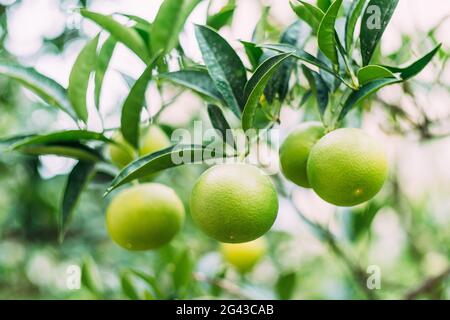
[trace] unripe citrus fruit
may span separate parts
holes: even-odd
[[[157,248],[164,245],[170,241],[180,229],[183,223],[185,214],[183,204],[175,192],[170,188],[161,184],[151,183],[134,186],[118,194],[112,201],[107,209],[106,218],[107,227],[110,235],[115,242],[124,248],[130,250],[145,250]]]
[[[277,194],[271,181],[261,170],[254,166],[243,164],[224,164],[215,166],[207,170],[198,180],[193,189],[190,201],[191,214],[198,227],[209,236],[221,242],[234,243],[247,242],[258,238],[268,231],[275,221],[278,210],[278,201]]]
[[[170,140],[163,130],[161,130],[158,126],[152,125],[142,131],[139,152],[139,156],[144,156],[163,149],[170,146]],[[119,131],[114,134],[112,138],[116,143],[109,146],[109,153],[112,163],[121,169],[126,166],[131,162],[136,159],[136,153],[132,146],[123,138],[122,134]]]
[[[170,141],[168,137],[164,131],[159,127],[152,124],[146,131],[143,135],[141,139],[141,145],[139,149],[139,155],[142,156],[150,154],[161,150],[170,146]]]
[[[307,169],[309,182],[316,193],[324,200],[335,205],[342,206],[353,206],[364,202],[375,196],[382,187],[386,179],[388,167],[386,154],[382,145],[377,141],[360,129],[345,128],[333,131],[322,138],[312,149],[308,160]]]
[[[241,273],[246,273],[252,270],[254,267],[261,259],[267,251],[267,244],[264,238],[259,238],[249,242],[235,244],[227,243],[221,243],[221,251],[223,256],[225,260],[232,265]]]
[[[325,134],[325,130],[323,126],[320,122],[307,122],[301,124],[292,131],[283,143],[280,149],[280,160],[282,171],[285,177],[298,185],[306,188],[310,188],[310,184],[307,177],[307,163],[311,148],[315,145],[320,138]]]
[[[119,168],[123,168],[124,167],[134,160],[135,156],[135,152],[130,144],[123,138],[122,134],[118,131],[112,136],[112,140],[114,140],[117,144],[110,144],[108,148],[109,148],[109,155],[112,163]]]

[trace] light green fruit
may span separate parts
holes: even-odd
[[[223,256],[225,260],[236,268],[239,272],[243,274],[248,272],[252,270],[265,254],[267,250],[267,243],[263,237],[249,242],[233,244],[231,243],[221,243],[221,251]]]
[[[307,163],[311,148],[315,145],[320,138],[325,134],[325,130],[323,126],[320,122],[307,122],[301,124],[290,133],[283,143],[280,149],[280,162],[283,174],[288,179],[301,187],[310,188],[310,184],[307,175]]]
[[[161,150],[170,146],[170,141],[168,137],[162,129],[155,125],[152,125],[142,131],[139,152],[139,156],[144,156]],[[122,134],[119,131],[114,134],[112,138],[116,143],[109,146],[109,153],[111,161],[113,164],[120,168],[124,167],[137,158],[136,152],[130,144],[123,138]]]
[[[122,192],[114,197],[107,210],[106,217],[106,222],[108,231],[111,237],[117,244],[126,249],[131,250],[146,250],[158,248],[166,244],[171,241],[181,228],[184,220],[185,213],[183,204],[175,192],[170,188],[161,184],[152,183],[134,186]]]
[[[382,187],[387,177],[388,167],[387,157],[383,145],[360,129],[345,128],[333,131],[322,138],[312,149],[308,161],[307,169],[309,182],[314,190],[321,198],[330,203],[339,206],[352,206],[357,205],[369,200],[377,194]]]
[[[207,170],[197,181],[191,194],[190,205],[192,217],[197,226],[209,236],[219,241],[229,243],[236,243],[247,242],[259,238],[269,230],[275,221],[278,210],[278,200],[276,191],[271,181],[261,170],[254,166],[243,164],[225,164],[215,166]]]

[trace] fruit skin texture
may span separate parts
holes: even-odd
[[[144,156],[166,148],[171,145],[169,138],[163,130],[157,126],[151,125],[142,132],[139,150],[139,156]],[[136,153],[131,145],[125,140],[120,132],[116,132],[112,138],[118,145],[111,144],[109,147],[109,153],[111,162],[119,168],[122,168],[126,166],[136,158]]]
[[[231,243],[238,243],[251,241],[257,239],[269,230],[275,221],[278,211],[278,201],[277,194],[271,181],[257,167],[245,164],[224,164],[215,166],[205,171],[196,183],[191,194],[190,205],[192,218],[198,227],[210,237],[222,242]]]
[[[280,149],[280,160],[282,171],[285,177],[296,184],[307,189],[311,187],[307,176],[307,162],[311,149],[317,142],[325,134],[325,130],[323,126],[320,122],[307,122],[301,124],[290,133],[283,143]]]
[[[320,140],[312,149],[309,157],[307,166],[309,182],[314,190],[321,198],[330,203],[339,206],[352,206],[360,204],[370,199],[376,195],[382,187],[386,179],[388,170],[388,163],[386,153],[382,144],[361,130],[352,128],[345,128],[336,130],[328,134]]]
[[[185,213],[183,204],[175,192],[170,188],[161,184],[153,183],[148,183],[131,187],[117,195],[112,201],[107,209],[106,218],[107,229],[110,235],[115,242],[122,247],[129,250],[146,250],[158,248],[170,242],[172,239],[181,228],[184,221]]]
[[[236,244],[224,243],[221,244],[221,251],[223,256],[225,260],[236,268],[240,273],[244,274],[252,270],[265,254],[267,250],[267,241],[263,238],[258,238],[258,239],[248,242]]]

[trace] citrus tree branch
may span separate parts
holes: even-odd
[[[408,292],[406,294],[404,298],[407,300],[410,300],[417,299],[420,295],[430,293],[432,292],[446,280],[450,275],[450,267],[449,267],[441,273],[433,277],[426,279],[420,284],[415,288],[412,289]]]

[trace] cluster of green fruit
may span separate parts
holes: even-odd
[[[243,273],[250,271],[266,251],[266,242],[262,237],[272,226],[278,214],[278,195],[271,180],[257,167],[245,164],[223,164],[214,166],[203,173],[194,186],[190,199],[190,211],[194,222],[204,233],[222,243],[222,252],[225,259]],[[286,177],[300,186],[314,189],[320,197],[331,203],[342,206],[352,206],[370,200],[381,188],[387,176],[387,162],[384,150],[377,142],[359,129],[338,129],[327,134],[321,123],[312,122],[302,124],[289,135],[280,149],[280,159],[283,172]],[[184,205],[173,189],[158,183],[145,183],[129,188],[115,196],[108,208],[106,217],[108,230],[113,240],[121,246],[129,250],[147,250],[157,248],[171,241],[181,228],[185,217]],[[139,153],[143,155],[160,150],[169,144],[169,140],[159,127],[150,127],[144,138]],[[110,157],[116,165],[123,167],[134,159],[133,149],[119,135],[115,137],[120,146],[110,146]]]

